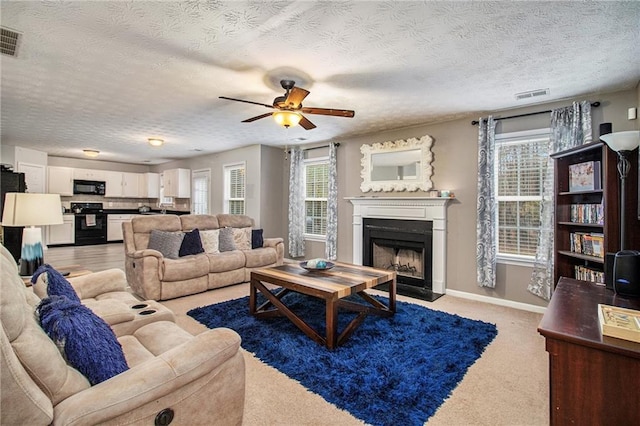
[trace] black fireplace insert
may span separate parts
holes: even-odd
[[[408,296],[430,301],[435,300],[442,295],[433,292],[432,281],[432,252],[433,222],[429,221],[385,219],[363,218],[363,265],[384,269],[391,269],[397,271],[397,293]]]

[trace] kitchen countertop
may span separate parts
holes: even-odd
[[[138,209],[103,209],[104,213],[109,214],[162,214],[160,210],[153,209],[149,212],[145,213],[140,213]],[[175,215],[189,214],[190,212],[170,210],[166,210],[166,214],[177,214]]]

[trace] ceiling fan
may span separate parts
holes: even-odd
[[[277,122],[287,128],[299,124],[306,130],[310,130],[317,127],[312,122],[302,115],[302,113],[335,116],[352,118],[356,113],[352,110],[348,110],[308,107],[303,107],[302,102],[310,92],[304,89],[295,86],[295,81],[291,80],[281,80],[280,85],[287,91],[283,96],[279,96],[275,98],[272,105],[222,96],[218,97],[222,99],[241,102],[263,106],[271,109],[275,109],[276,111],[266,113],[241,121],[247,123],[255,121],[272,115]]]

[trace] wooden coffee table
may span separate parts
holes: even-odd
[[[396,312],[396,272],[368,267],[336,262],[332,269],[320,271],[309,271],[296,264],[285,264],[280,266],[259,269],[251,272],[250,289],[250,313],[259,318],[265,318],[277,316],[285,316],[309,337],[320,344],[332,349],[343,343],[364,320],[368,314],[389,317]],[[282,298],[291,291],[323,299],[326,303],[326,337],[322,336],[283,303]],[[367,294],[365,290],[384,283],[389,283],[389,301],[387,306]],[[359,313],[338,336],[338,319],[338,312],[340,308]],[[357,295],[369,304],[368,305],[342,300],[349,295]],[[271,293],[265,285],[267,283],[283,287],[277,294]],[[266,297],[268,301],[257,307],[257,296],[258,291]]]

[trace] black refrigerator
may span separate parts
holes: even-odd
[[[1,190],[0,205],[0,215],[2,214],[4,207],[5,194],[9,192],[26,192],[25,173],[17,173],[6,170],[2,170],[0,176],[0,186]],[[2,227],[2,243],[10,252],[17,263],[21,256],[21,248],[23,227]]]

